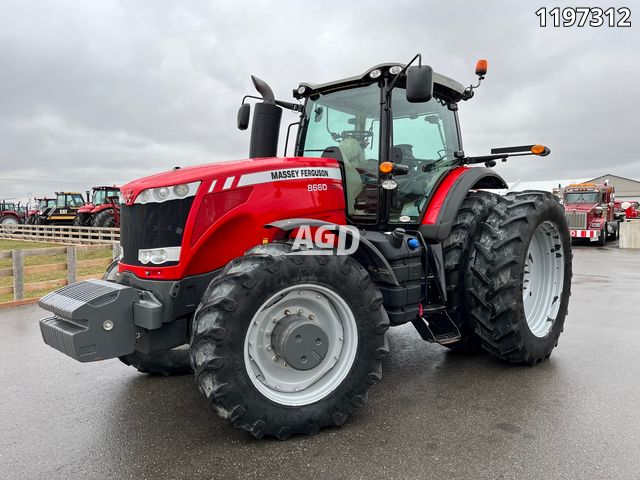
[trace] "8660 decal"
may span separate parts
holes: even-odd
[[[631,8],[623,7],[618,8],[614,7],[605,8],[597,7],[552,7],[554,8],[541,7],[535,13],[539,20],[539,26],[544,28],[548,26],[559,27],[631,27]]]

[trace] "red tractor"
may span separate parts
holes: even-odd
[[[142,372],[167,374],[193,371],[198,387],[215,411],[233,425],[259,437],[270,435],[282,439],[345,422],[352,410],[365,404],[370,387],[382,379],[381,361],[388,353],[387,328],[411,322],[424,340],[457,350],[483,349],[505,362],[534,365],[548,358],[557,343],[567,312],[571,279],[571,242],[562,206],[550,192],[529,191],[498,196],[484,189],[507,189],[506,183],[490,167],[511,156],[549,154],[549,148],[539,145],[494,149],[491,155],[472,157],[463,152],[458,117],[460,102],[471,98],[477,85],[468,87],[435,72],[417,56],[407,66],[396,63],[378,65],[357,76],[322,84],[301,83],[293,92],[300,104],[277,100],[266,82],[252,78],[262,100],[254,106],[249,159],[178,169],[137,180],[122,187],[121,258],[108,269],[103,280],[86,281],[66,286],[40,299],[40,306],[53,314],[39,322],[44,342],[83,363],[117,357]],[[297,112],[301,116],[293,156],[276,156],[282,108]],[[244,102],[238,114],[238,127],[248,128],[250,106]],[[475,73],[484,79],[486,62],[479,62]]]
[[[11,226],[21,224],[25,222],[26,212],[21,208],[19,203],[9,202],[2,200],[0,203],[0,225]]]
[[[618,237],[619,227],[619,221],[615,214],[614,202],[615,198],[615,190],[613,186],[602,184],[583,183],[566,186],[563,193],[565,213],[571,237],[576,239],[588,238],[590,242],[594,242],[603,247],[608,239],[614,240]]]
[[[119,226],[120,216],[119,196],[120,192],[120,188],[115,186],[99,186],[94,188],[93,186],[91,200],[79,209],[73,223],[74,226],[113,227]]]

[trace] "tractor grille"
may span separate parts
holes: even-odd
[[[142,265],[138,259],[138,251],[142,249],[181,246],[184,230],[194,197],[186,198],[157,203],[127,205],[121,204],[121,244],[123,251],[123,257],[122,262],[129,265]],[[176,265],[178,262],[164,262],[162,266]]]
[[[570,229],[586,229],[587,225],[587,216],[586,212],[565,212],[567,222]]]

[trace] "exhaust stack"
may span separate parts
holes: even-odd
[[[273,157],[277,155],[277,150],[282,112],[282,108],[276,105],[275,97],[272,90],[266,82],[254,76],[251,76],[253,84],[263,100],[261,103],[255,103],[251,134],[249,154],[249,158]]]

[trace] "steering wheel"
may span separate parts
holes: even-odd
[[[429,172],[415,174],[408,177],[402,177],[398,176],[394,178],[398,185],[404,196],[408,196],[413,194],[417,196],[421,196],[425,194],[425,185],[433,176],[430,170]]]

